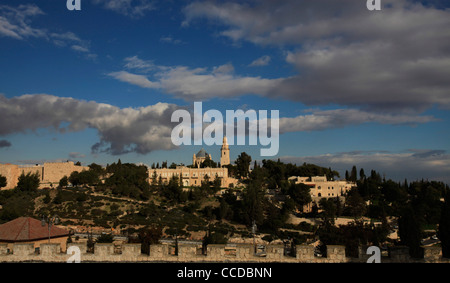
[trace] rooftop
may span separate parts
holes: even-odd
[[[8,222],[0,225],[0,241],[14,242],[29,241],[44,239],[49,238],[48,231],[48,225],[42,226],[41,221],[30,217],[20,217]],[[50,238],[62,237],[63,236],[67,236],[71,233],[64,229],[52,226],[50,232]]]
[[[206,157],[208,154],[203,148],[196,154],[196,157]]]

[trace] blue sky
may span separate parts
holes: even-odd
[[[295,163],[313,163],[344,172],[355,165],[368,171],[374,169],[395,180],[428,178],[450,183],[449,111],[450,107],[450,6],[447,1],[382,0],[383,10],[370,12],[363,1],[349,0],[297,1],[207,1],[81,0],[82,11],[67,11],[65,1],[7,1],[0,3],[0,163],[24,164],[60,160],[105,164],[117,161],[151,164],[164,161],[191,164],[193,155],[203,146],[173,146],[169,136],[175,124],[170,121],[171,113],[180,108],[191,110],[194,102],[203,101],[203,110],[216,109],[225,114],[225,110],[280,110],[280,148],[276,158]],[[262,160],[260,145],[231,147],[232,160],[245,150],[255,160]],[[219,146],[204,146],[215,160],[219,159]]]

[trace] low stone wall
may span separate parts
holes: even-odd
[[[285,255],[283,245],[267,245],[265,252],[255,253],[252,245],[247,244],[225,245],[207,245],[206,254],[201,253],[201,246],[186,244],[178,244],[177,254],[171,252],[169,245],[165,244],[150,245],[150,254],[141,253],[141,244],[124,244],[118,249],[112,244],[95,244],[94,253],[88,253],[86,244],[68,243],[68,250],[73,246],[78,247],[79,254],[74,253],[70,254],[63,253],[60,244],[56,243],[41,244],[39,251],[35,249],[33,244],[14,244],[12,250],[5,244],[0,244],[0,262],[66,262],[70,259],[78,258],[82,262],[228,262],[271,263],[275,262],[288,263],[329,263],[366,262],[370,255],[366,255],[364,247],[360,249],[360,254],[358,258],[346,258],[344,246],[327,246],[327,257],[315,257],[314,252],[314,247],[306,245],[296,245],[294,256]],[[442,258],[440,247],[424,247],[424,259],[410,259],[408,248],[404,247],[396,247],[390,251],[389,256],[381,256],[381,263],[397,262],[450,263],[449,259]]]

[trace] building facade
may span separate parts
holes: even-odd
[[[73,162],[69,161],[68,162],[48,163],[32,165],[24,165],[4,164],[0,164],[0,175],[6,177],[7,181],[7,186],[1,189],[12,189],[16,187],[18,182],[19,177],[23,174],[27,175],[29,173],[33,174],[37,173],[40,177],[40,188],[51,187],[58,186],[60,180],[65,176],[69,177],[72,172],[80,172],[84,170],[89,170],[89,167],[83,166],[76,166]]]
[[[60,244],[62,250],[66,251],[66,245],[68,237],[71,235],[70,231],[54,225],[52,225],[49,230],[48,223],[43,224],[40,220],[29,217],[20,217],[1,225],[0,226],[0,244],[5,244],[11,249],[14,244],[32,244],[34,248],[39,248],[41,244],[46,244],[50,243],[55,244]]]
[[[302,183],[310,187],[311,196],[313,200],[317,200],[321,198],[332,198],[344,196],[347,191],[356,186],[356,184],[351,182],[345,181],[328,181],[326,176],[304,177],[293,176],[288,179],[294,182],[297,184]]]
[[[174,177],[181,178],[182,185],[185,187],[194,186],[201,186],[202,182],[208,179],[213,182],[217,178],[219,178],[221,182],[221,187],[225,187],[236,186],[238,180],[228,176],[228,168],[209,168],[211,167],[203,168],[191,168],[184,166],[179,166],[174,169],[167,168],[157,169],[149,169],[149,179],[151,183],[155,177],[157,181],[161,178],[162,183],[168,183],[170,179]]]
[[[225,166],[230,164],[230,151],[226,136],[225,138],[224,136],[221,149],[221,153],[220,162],[221,166]]]
[[[197,168],[200,168],[202,163],[207,159],[210,158],[208,159],[212,160],[212,158],[210,154],[209,154],[202,148],[197,154],[193,154],[193,161],[192,165]]]
[[[228,168],[222,166],[230,165],[230,149],[226,137],[224,137],[221,149],[220,168],[214,168],[208,167],[204,168],[200,168],[202,163],[208,158],[212,160],[212,157],[202,148],[198,153],[193,155],[193,162],[192,167],[178,166],[175,168],[149,169],[149,179],[151,183],[156,177],[156,181],[160,179],[164,183],[168,183],[171,178],[175,176],[182,179],[181,180],[183,187],[197,186],[201,186],[202,182],[208,179],[213,182],[218,177],[221,181],[221,187],[226,188],[235,186],[239,183],[237,179],[229,177]]]

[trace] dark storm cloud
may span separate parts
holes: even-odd
[[[0,148],[3,148],[12,146],[12,145],[9,141],[5,140],[0,140]]]
[[[285,53],[285,60],[298,71],[297,75],[277,81],[277,86],[269,93],[261,94],[270,97],[281,97],[311,105],[322,105],[335,104],[368,109],[374,111],[408,111],[421,112],[436,104],[445,108],[450,108],[450,28],[450,10],[439,9],[430,5],[424,6],[418,2],[403,0],[383,0],[383,10],[379,12],[371,12],[366,9],[365,1],[344,0],[304,1],[292,0],[278,1],[265,0],[261,1],[236,1],[230,2],[204,1],[191,3],[184,11],[186,16],[185,25],[194,25],[197,18],[206,18],[224,27],[220,34],[235,42],[248,41],[261,46],[280,47]]]

